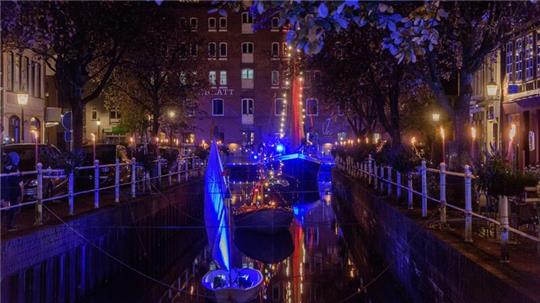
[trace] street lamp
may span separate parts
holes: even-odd
[[[470,130],[471,130],[471,158],[474,159],[475,155],[475,143],[477,135],[477,131],[475,127],[473,125]]]
[[[21,124],[21,128],[20,141],[23,142],[24,142],[24,117],[24,104],[25,106],[28,102],[28,97],[30,96],[26,93],[17,93],[17,102],[21,107],[21,119],[22,123]]]
[[[487,95],[492,98],[493,96],[494,98],[497,94],[498,87],[496,83],[495,83],[492,78],[491,81],[487,84],[486,89],[487,87]]]
[[[96,157],[96,135],[93,133],[91,133],[92,142],[93,148],[93,160],[95,163]]]
[[[174,110],[173,112],[172,110],[168,112],[168,114],[171,119],[175,117],[176,114]]]
[[[445,162],[445,131],[443,127],[441,125],[440,127],[440,132],[442,144],[442,162]]]
[[[100,139],[100,131],[101,121],[99,120],[96,121],[97,129],[97,138],[99,142]]]
[[[440,120],[440,114],[436,112],[434,113],[432,113],[432,121],[435,122],[439,122]]]

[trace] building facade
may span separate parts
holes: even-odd
[[[300,58],[300,53],[290,49],[285,41],[287,28],[280,26],[277,17],[271,19],[266,26],[254,29],[254,19],[248,11],[229,11],[226,17],[216,13],[208,13],[208,7],[195,6],[190,9],[183,9],[179,13],[204,42],[191,51],[197,55],[206,57],[209,88],[198,98],[198,111],[190,112],[193,116],[193,126],[182,134],[182,144],[195,144],[215,138],[226,144],[238,144],[235,146],[257,145],[263,142],[268,142],[280,137],[287,142],[292,125],[292,86],[293,78],[302,77],[304,81],[304,92],[301,99],[304,128],[319,145],[337,141],[336,121],[340,120],[333,110],[329,112],[309,90],[310,80],[317,75],[317,71],[294,71],[293,66]]]
[[[540,153],[538,139],[538,135],[540,131],[540,22],[535,24],[529,25],[522,30],[515,32],[511,39],[505,42],[501,52],[502,65],[503,109],[503,125],[501,133],[509,154],[516,167],[523,168],[531,166],[540,165]]]
[[[12,143],[35,142],[34,136],[37,132],[39,142],[45,142],[45,111],[46,111],[44,82],[45,72],[44,61],[29,50],[17,51],[2,52],[1,59],[1,82],[2,90],[1,94],[2,122],[3,129],[2,138],[3,143]]]

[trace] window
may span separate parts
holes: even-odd
[[[219,45],[219,57],[222,58],[226,58],[227,56],[227,43],[225,42],[220,42]]]
[[[190,27],[192,31],[197,31],[198,27],[198,18],[194,17],[190,18]]]
[[[274,114],[277,116],[281,116],[286,115],[286,111],[285,100],[281,98],[276,98],[274,101]]]
[[[536,71],[536,77],[540,79],[540,32],[539,30],[536,34]]]
[[[224,114],[224,100],[222,99],[213,99],[212,102],[212,115],[215,116],[223,116]]]
[[[242,115],[253,115],[254,111],[254,100],[249,98],[245,98],[240,101],[242,101],[242,105],[241,112],[242,110]]]
[[[245,42],[241,44],[242,48],[242,62],[245,63],[253,63],[254,58],[253,54],[254,50],[254,44],[251,42]]]
[[[208,43],[208,57],[211,58],[216,58],[217,54],[216,44],[215,42],[212,42]]]
[[[23,56],[25,57],[22,57],[21,68],[21,85],[20,90],[27,93],[28,91],[29,76],[28,67],[29,63],[29,59],[27,56]]]
[[[91,119],[94,120],[98,120],[98,114],[97,109],[96,107],[92,107],[91,114]]]
[[[246,42],[242,43],[242,53],[245,54],[251,54],[253,53],[254,45],[252,42]]]
[[[8,132],[11,142],[15,143],[19,143],[21,138],[21,132],[20,130],[21,126],[20,121],[21,121],[19,117],[15,115],[14,115],[9,118],[9,125]]]
[[[512,42],[508,42],[506,46],[506,69],[507,79],[509,83],[514,81],[513,74],[513,44]]]
[[[13,76],[14,74],[13,89],[15,91],[19,91],[20,89],[20,71],[21,57],[19,54],[15,54],[14,57],[14,71]]]
[[[523,79],[523,38],[522,40],[521,38],[516,40],[515,60],[516,80],[517,81],[522,81]]]
[[[241,88],[246,89],[250,89],[254,88],[254,70],[249,68],[247,68],[241,70]]]
[[[529,34],[526,38],[525,55],[525,66],[526,70],[525,74],[526,80],[529,80],[533,78],[534,58],[534,47],[533,34]]]
[[[37,97],[41,97],[41,89],[42,83],[41,85],[42,75],[41,66],[40,62],[35,64],[36,68],[36,72],[35,91],[35,96]]]
[[[279,31],[279,18],[277,17],[273,17],[271,21],[271,31]]]
[[[220,71],[220,86],[227,86],[227,71]]]
[[[244,68],[246,69],[242,69],[241,74],[242,80],[253,80],[254,76],[254,70],[249,68]]]
[[[212,86],[216,86],[217,80],[217,76],[216,71],[209,71],[209,73],[208,80],[210,85]]]
[[[250,12],[244,12],[241,14],[242,20],[242,24],[252,24],[253,22],[253,17],[248,13]]]
[[[187,83],[187,77],[185,72],[180,72],[179,79],[180,84],[182,85],[186,85]]]
[[[227,31],[227,17],[220,17],[219,20],[219,30],[222,31]]]
[[[40,120],[36,117],[31,117],[30,122],[30,130],[38,131],[38,134],[41,126],[41,124]]]
[[[279,86],[279,71],[275,70],[274,69],[271,73],[271,82],[272,86]]]
[[[216,30],[217,22],[215,17],[209,17],[208,20],[208,30],[210,31],[214,31]]]
[[[120,112],[118,108],[112,108],[109,113],[109,119],[112,120],[117,120],[121,118],[121,116]]]
[[[277,42],[273,42],[271,48],[271,56],[274,57],[279,57],[279,43]]]
[[[187,27],[188,23],[186,18],[184,17],[180,17],[179,21],[180,25],[180,26],[184,31]]]
[[[190,43],[190,54],[192,57],[196,57],[198,53],[198,45],[195,43]]]
[[[187,47],[186,43],[181,43],[179,49],[179,54],[181,58],[186,58],[187,56]]]
[[[253,33],[253,17],[248,13],[250,12],[243,12],[241,15],[242,23],[241,32],[245,34]]]
[[[312,82],[314,82],[316,84],[320,79],[321,74],[320,71],[313,71],[312,75],[313,79],[312,77]]]
[[[314,98],[308,98],[306,101],[306,114],[309,116],[318,116],[318,100]]]
[[[13,73],[13,66],[14,56],[13,52],[9,52],[7,55],[7,90],[14,90],[13,85],[13,78],[14,80]]]

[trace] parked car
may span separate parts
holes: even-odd
[[[43,188],[43,198],[48,198],[57,195],[61,195],[67,193],[67,179],[64,173],[47,173],[45,169],[63,169],[65,164],[60,150],[52,145],[38,144],[38,159],[44,169]],[[35,144],[29,143],[19,143],[17,144],[10,144],[3,146],[4,153],[15,152],[19,154],[20,158],[19,171],[31,171],[36,169],[35,164]],[[23,176],[24,186],[24,201],[36,200],[37,196],[37,174]]]
[[[115,164],[116,159],[118,158],[121,164],[131,163],[126,147],[122,145],[110,144],[97,144],[95,147],[95,157],[99,162],[100,165]],[[76,176],[76,187],[79,189],[88,189],[94,187],[94,169],[83,169],[78,172]],[[111,167],[101,167],[99,176],[100,178],[100,187],[113,185],[115,181],[115,166]],[[90,166],[94,165],[93,160],[93,145],[86,145],[82,148],[84,155],[82,166]],[[122,165],[120,169],[120,183],[129,182],[131,175],[129,165]]]

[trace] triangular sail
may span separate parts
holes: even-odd
[[[215,142],[212,142],[208,159],[207,167],[205,175],[205,222],[207,235],[213,258],[218,264],[220,268],[229,271],[231,254],[230,244],[231,237],[230,233],[229,210],[225,203],[226,199],[229,195],[227,186],[223,172],[223,167],[220,157],[218,148]]]

